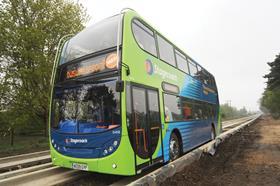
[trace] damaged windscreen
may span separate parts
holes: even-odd
[[[83,56],[117,46],[118,25],[120,22],[120,28],[119,33],[121,33],[122,15],[120,13],[119,15],[113,16],[103,20],[83,30],[72,38],[67,42],[65,44],[63,48],[62,53],[60,60],[60,64],[62,64],[73,60]],[[121,41],[121,34],[120,35],[120,43]]]
[[[92,133],[99,132],[114,128],[120,126],[120,97],[119,93],[115,91],[116,78],[110,78],[97,81],[82,80],[74,80],[69,84],[59,84],[55,86],[54,93],[52,115],[52,127],[59,132],[66,133]]]

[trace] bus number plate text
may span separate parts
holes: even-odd
[[[76,163],[72,163],[72,168],[75,169],[79,170],[83,170],[87,171],[88,169],[88,165],[86,164]]]

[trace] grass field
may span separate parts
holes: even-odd
[[[14,144],[12,147],[10,144],[10,138],[8,137],[0,137],[0,142],[1,140],[0,147],[0,157],[3,157],[8,156],[21,154],[45,150],[49,149],[48,137],[41,136],[35,135],[37,136],[15,136],[14,139]]]

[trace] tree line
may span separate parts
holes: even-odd
[[[269,62],[266,64],[268,64],[270,68],[270,72],[263,77],[267,79],[266,86],[266,87],[263,93],[262,97],[260,101],[260,109],[265,113],[270,113],[274,118],[279,119],[280,117],[280,54],[278,54],[273,62]]]
[[[253,114],[252,112],[248,111],[246,111],[248,110],[244,107],[240,109],[235,108],[237,107],[232,106],[227,103],[223,104],[221,104],[220,107],[221,116],[222,120],[228,120],[238,118],[244,117],[249,115]]]
[[[68,0],[23,0],[2,0],[0,3],[0,94],[0,135],[6,135],[7,132],[16,130],[22,133],[35,130],[42,130],[46,136],[48,133],[48,118],[50,95],[50,82],[53,64],[58,43],[61,37],[70,34],[74,34],[82,30],[88,19],[88,16],[84,7],[76,1]]]

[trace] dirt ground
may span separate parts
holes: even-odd
[[[214,156],[206,155],[202,157],[199,161],[195,162],[190,166],[186,168],[181,172],[168,179],[162,184],[163,186],[184,185],[219,185],[223,186],[226,185],[237,186],[248,185],[253,186],[258,185],[273,186],[280,186],[280,120],[274,120],[269,117],[262,117],[258,122],[248,127],[239,133],[232,137],[226,142],[218,147],[216,154]]]

